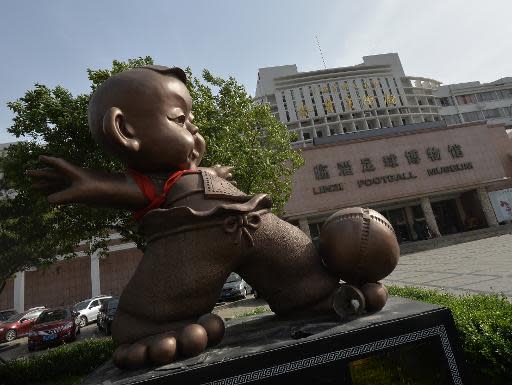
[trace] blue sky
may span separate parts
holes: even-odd
[[[191,66],[197,74],[204,67],[221,76],[235,76],[253,95],[255,88],[258,68],[277,65],[297,64],[300,71],[320,69],[323,65],[314,39],[318,36],[328,67],[360,64],[362,56],[390,52],[399,52],[406,74],[429,77],[448,83],[478,80],[485,82],[512,75],[512,22],[512,0],[489,0],[485,2],[470,0],[340,0],[336,1],[314,0],[259,0],[193,1],[135,0],[83,1],[61,0],[35,1],[18,0],[0,2],[0,143],[16,140],[5,129],[11,125],[12,115],[5,104],[21,96],[37,82],[50,86],[63,85],[75,94],[89,91],[86,68],[108,68],[113,59],[125,60],[129,58],[151,55],[159,65]]]

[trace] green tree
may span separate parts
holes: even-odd
[[[28,267],[49,264],[59,256],[70,257],[80,241],[94,239],[87,249],[89,253],[99,249],[105,252],[108,233],[111,229],[119,232],[127,239],[135,241],[139,247],[144,246],[134,230],[131,213],[107,208],[93,208],[82,205],[49,206],[44,196],[31,189],[31,182],[24,174],[24,170],[42,167],[38,162],[39,155],[50,155],[63,158],[79,166],[100,170],[123,171],[121,163],[102,151],[93,140],[89,132],[87,120],[87,109],[90,93],[74,96],[61,85],[52,89],[38,83],[17,100],[7,105],[14,113],[13,125],[7,131],[24,140],[10,146],[0,161],[0,168],[5,174],[0,183],[0,189],[12,191],[6,198],[0,200],[0,285],[15,272]],[[235,166],[233,173],[240,189],[250,194],[266,191],[273,197],[275,213],[280,213],[291,192],[291,176],[303,161],[299,153],[290,148],[291,137],[285,126],[275,119],[268,106],[255,104],[242,86],[233,78],[221,79],[204,70],[202,79],[195,78],[188,69],[190,91],[194,101],[195,121],[207,143],[207,151],[201,165],[208,166],[216,164]],[[114,62],[111,69],[87,70],[92,91],[111,75],[133,67],[154,64],[150,57]]]

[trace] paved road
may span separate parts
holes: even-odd
[[[395,270],[384,282],[390,284],[405,286],[417,286],[434,289],[442,289],[446,291],[461,294],[466,292],[479,293],[502,293],[512,299],[512,234],[505,235],[449,246],[442,248],[406,255],[401,258],[399,264]]]

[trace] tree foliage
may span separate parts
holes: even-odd
[[[0,182],[0,189],[13,191],[6,199],[0,199],[0,284],[15,272],[28,267],[51,263],[58,256],[71,257],[79,242],[83,240],[94,239],[87,251],[105,250],[108,232],[113,229],[142,247],[129,212],[105,208],[93,208],[82,205],[49,206],[44,196],[31,189],[31,182],[24,174],[24,170],[42,167],[37,160],[40,155],[50,155],[63,158],[79,166],[101,170],[122,171],[123,167],[120,162],[102,151],[89,134],[87,119],[87,107],[91,93],[74,96],[62,86],[51,88],[37,83],[34,89],[27,91],[24,96],[7,104],[14,113],[13,125],[7,131],[24,140],[9,146],[0,164],[5,176]],[[279,214],[291,192],[291,176],[302,163],[300,154],[290,148],[290,135],[286,129],[272,114],[267,105],[256,105],[244,89],[234,78],[222,79],[205,70],[201,79],[195,78],[188,69],[190,91],[194,101],[195,121],[207,144],[207,151],[201,166],[220,164],[234,166],[234,177],[240,189],[250,194],[268,192],[274,200],[274,210]],[[154,64],[150,57],[114,62],[111,69],[88,70],[88,77],[91,82],[91,92],[111,75],[133,67]]]

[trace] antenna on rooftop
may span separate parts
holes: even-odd
[[[318,49],[319,49],[320,55],[321,56],[324,67],[324,69],[327,69],[326,64],[322,50],[320,45],[319,40],[317,35],[315,35],[315,37]]]

